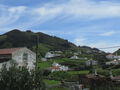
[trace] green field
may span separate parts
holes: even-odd
[[[70,90],[68,88],[64,87],[58,87],[49,89],[50,90]]]
[[[53,62],[60,63],[68,62],[71,61],[69,62],[81,63],[85,63],[87,61],[85,60],[71,60],[68,58],[64,58],[62,59],[53,59],[49,61],[41,62],[38,63],[38,67],[41,67],[39,68],[44,69],[52,66]]]
[[[53,62],[60,63],[68,61],[68,59],[66,58],[62,59],[53,59],[49,61],[41,62],[38,63],[38,67],[40,67],[40,69],[44,69],[52,66]]]
[[[51,80],[47,80],[46,78],[45,82],[49,85],[58,85],[62,83],[59,81]]]
[[[46,62],[44,62],[38,63],[38,67],[40,67],[40,69],[44,69],[52,66],[52,63],[48,61]]]
[[[73,75],[74,74],[89,74],[89,71],[88,70],[85,70],[81,71],[69,71],[68,73]]]

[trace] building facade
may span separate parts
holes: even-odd
[[[0,49],[0,68],[1,68],[3,64],[7,64],[5,65],[9,68],[11,65],[11,63],[9,62],[14,61],[19,65],[17,66],[25,66],[29,69],[33,69],[35,66],[36,58],[36,54],[27,48],[23,47],[25,48],[16,48],[4,49]]]

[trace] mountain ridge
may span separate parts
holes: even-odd
[[[99,51],[99,49],[97,49],[85,46],[77,46],[71,42],[69,42],[69,41],[55,36],[51,36],[43,33],[41,32],[35,32],[35,33],[30,30],[25,31],[17,30],[19,29],[16,29],[12,30],[1,35],[0,36],[0,49],[5,48],[23,47],[25,47],[29,48],[34,51],[35,51],[36,42],[37,38],[38,35],[39,37],[39,43],[40,51],[45,53],[43,55],[48,51],[52,50],[53,51],[59,50],[64,51],[69,51],[78,52],[80,50],[92,50],[96,49],[94,50]]]

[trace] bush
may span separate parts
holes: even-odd
[[[45,87],[44,82],[43,84],[42,74],[40,70],[38,69],[29,71],[26,67],[19,67],[18,69],[14,63],[8,70],[6,67],[6,65],[4,65],[0,72],[0,89],[3,90],[43,90]]]
[[[54,72],[49,75],[50,80],[51,79],[58,80],[64,80],[62,79],[66,80],[70,78],[71,76],[68,72],[62,71],[58,71],[60,72]]]

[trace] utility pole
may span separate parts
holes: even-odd
[[[38,60],[39,48],[39,35],[36,35],[36,70],[37,68]]]

